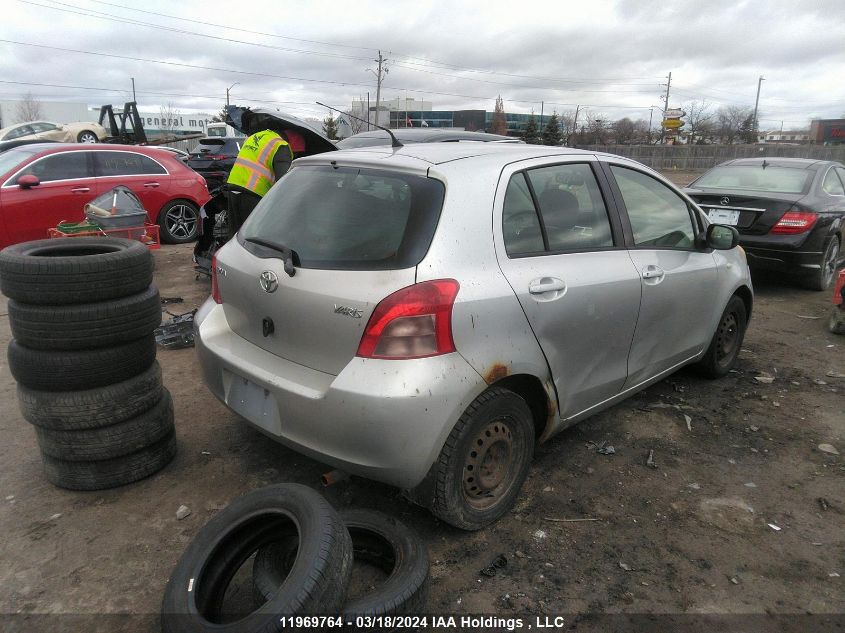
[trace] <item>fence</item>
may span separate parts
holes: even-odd
[[[182,140],[170,142],[163,144],[166,146],[171,147],[189,152],[193,152],[199,143],[200,138],[196,138],[192,139]]]
[[[845,146],[793,145],[760,144],[758,145],[676,145],[672,146],[630,145],[577,145],[579,149],[615,154],[633,159],[657,170],[673,169],[695,171],[706,170],[722,162],[739,158],[780,157],[805,158],[845,162]]]

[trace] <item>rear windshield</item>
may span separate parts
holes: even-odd
[[[383,270],[409,268],[417,265],[428,250],[438,222],[445,194],[444,183],[430,178],[388,171],[338,167],[326,166],[297,166],[284,176],[259,203],[240,232],[241,241],[256,238],[283,245],[296,252],[303,268],[349,270]]]
[[[382,136],[374,136],[370,135],[364,136],[352,136],[337,142],[338,147],[342,149],[350,149],[382,145],[391,144],[391,139],[386,133]]]
[[[205,153],[220,154],[226,154],[237,155],[240,149],[240,144],[237,139],[221,137],[212,139],[206,138],[200,140],[195,152],[199,154]]]
[[[729,165],[714,168],[690,185],[694,187],[713,188],[778,193],[805,193],[808,189],[815,172],[807,169],[768,166],[764,168],[759,165]]]

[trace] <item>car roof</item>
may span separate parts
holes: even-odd
[[[426,142],[444,137],[486,140],[518,140],[517,138],[483,132],[453,129],[431,128],[398,128],[390,131],[400,140],[406,139],[415,142]],[[390,140],[388,133],[378,129],[358,133],[349,138],[374,138]]]
[[[636,161],[615,155],[599,153],[571,148],[521,144],[507,144],[476,142],[456,143],[416,143],[393,149],[389,146],[374,146],[344,150],[300,158],[293,162],[295,166],[324,165],[356,167],[400,171],[422,175],[431,174],[432,167],[440,173],[469,169],[481,173],[490,170],[498,172],[506,165],[536,158],[573,157],[597,157],[603,160],[612,160],[639,168],[652,173],[657,173]]]
[[[777,157],[761,157],[757,158],[745,158],[732,160],[722,163],[717,166],[758,166],[762,167],[765,161],[766,166],[781,167],[788,167],[800,169],[816,169],[823,166],[831,164],[840,164],[835,161],[825,161],[813,159]]]

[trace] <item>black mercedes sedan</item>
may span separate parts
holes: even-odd
[[[714,223],[734,225],[740,233],[740,244],[746,251],[750,268],[774,270],[799,276],[807,287],[816,290],[827,290],[833,283],[845,240],[845,167],[839,162],[788,158],[752,158],[728,161],[713,168],[688,185],[684,191],[697,202]]]

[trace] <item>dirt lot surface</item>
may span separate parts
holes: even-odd
[[[432,563],[431,612],[518,614],[590,613],[843,614],[845,606],[845,339],[826,330],[830,296],[756,278],[756,306],[736,371],[720,381],[707,381],[687,369],[541,445],[517,508],[494,526],[474,534],[452,529],[405,500],[396,489],[355,478],[322,491],[335,507],[360,506],[380,509],[416,527],[428,545]],[[175,403],[179,455],[167,468],[147,480],[111,491],[76,493],[55,488],[44,479],[34,433],[18,412],[14,384],[3,357],[0,369],[0,615],[0,630],[159,630],[157,613],[166,581],[186,545],[208,519],[237,496],[265,484],[292,481],[320,489],[319,477],[328,468],[274,443],[247,426],[210,395],[202,383],[194,350],[159,350],[159,360]],[[186,302],[168,308],[180,311],[198,306],[210,290],[208,281],[194,279],[189,246],[170,246],[156,252],[156,281],[163,296],[182,296]],[[492,578],[478,574],[499,553],[508,564]],[[70,614],[135,614],[130,618],[77,618]],[[7,318],[0,319],[0,345],[11,338]],[[599,454],[595,446],[612,444],[616,454]],[[838,448],[839,456],[818,450],[823,442]],[[177,521],[176,509],[185,504],[192,514]]]

